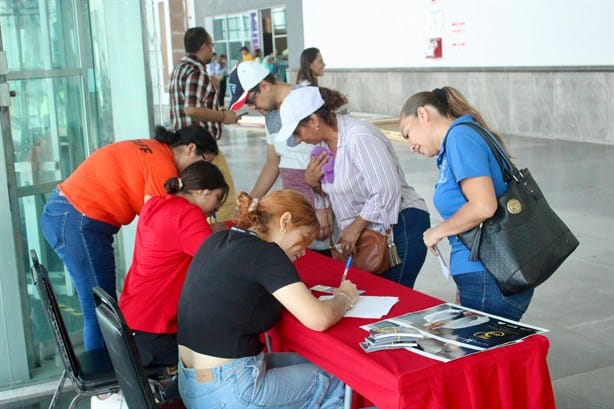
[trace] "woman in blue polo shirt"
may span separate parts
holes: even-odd
[[[415,94],[406,101],[401,111],[400,129],[403,137],[409,141],[410,150],[428,157],[436,157],[439,174],[434,193],[434,204],[445,221],[424,232],[424,243],[435,253],[434,246],[447,236],[451,246],[451,272],[459,291],[460,303],[465,306],[515,320],[519,320],[528,307],[533,294],[531,290],[508,296],[502,294],[495,280],[480,261],[469,261],[470,250],[455,236],[476,226],[493,215],[497,208],[497,199],[508,190],[500,167],[490,148],[477,131],[463,123],[474,122],[491,132],[505,149],[502,139],[488,127],[479,112],[471,106],[459,91],[449,86]]]

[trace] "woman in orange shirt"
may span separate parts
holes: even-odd
[[[87,158],[50,196],[43,210],[41,224],[45,238],[66,266],[76,288],[84,318],[84,346],[87,351],[105,347],[95,314],[95,308],[92,296],[92,287],[99,285],[110,294],[116,295],[116,279],[113,240],[120,227],[130,223],[141,210],[147,197],[165,194],[164,183],[169,178],[174,177],[190,164],[205,159],[211,160],[219,152],[215,140],[205,128],[198,126],[191,126],[172,132],[158,126],[153,140],[144,139],[121,141],[100,148]]]

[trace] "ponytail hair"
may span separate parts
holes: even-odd
[[[175,147],[184,145],[188,145],[192,143],[196,146],[196,153],[202,155],[206,153],[210,153],[216,155],[219,153],[219,148],[215,139],[205,127],[196,125],[191,125],[180,129],[174,132],[159,125],[155,127],[155,134],[154,139],[171,147]]]
[[[229,188],[220,170],[214,164],[204,161],[197,161],[186,167],[181,173],[179,177],[170,178],[166,181],[164,186],[167,193],[172,194],[176,194],[180,192],[186,193],[191,191],[200,190],[211,190],[222,189],[224,192],[222,200],[220,204],[226,200]]]
[[[321,96],[324,101],[324,105],[314,112],[324,123],[334,128],[336,127],[336,112],[348,102],[346,97],[338,91],[323,87],[318,87]],[[310,115],[300,121],[297,127],[305,124],[310,120]]]
[[[495,136],[502,146],[507,150],[501,137],[489,127],[478,110],[471,105],[460,91],[450,86],[443,86],[445,87],[435,89],[431,91],[425,91],[417,93],[410,97],[404,104],[401,110],[400,119],[410,116],[417,116],[417,108],[428,105],[436,109],[441,116],[456,119],[463,115],[468,114],[485,129]]]
[[[241,192],[237,199],[237,208],[234,219],[235,224],[239,227],[246,229],[250,228],[265,236],[269,235],[271,227],[276,225],[283,214],[287,212],[291,213],[291,221],[292,227],[297,227],[308,226],[310,234],[305,245],[314,240],[319,230],[319,223],[312,205],[299,193],[293,190],[287,189],[270,192],[261,199],[253,198],[245,192]]]

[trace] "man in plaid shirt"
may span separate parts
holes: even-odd
[[[187,30],[184,36],[184,43],[186,54],[174,68],[171,75],[170,88],[170,115],[171,127],[175,130],[191,125],[198,125],[206,127],[217,140],[222,136],[222,124],[237,124],[238,118],[234,111],[220,110],[216,93],[219,85],[217,80],[211,78],[207,73],[206,66],[212,59],[214,45],[210,36],[203,27],[194,27]],[[234,212],[236,195],[234,187],[234,183],[224,156],[221,150],[212,163],[220,168],[229,187],[227,200],[217,212],[218,220],[222,221],[231,218]]]
[[[171,125],[175,130],[192,124],[205,126],[217,140],[222,136],[222,124],[232,124],[238,121],[237,115],[232,111],[220,110],[216,96],[218,85],[207,73],[206,65],[211,62],[213,51],[213,44],[210,36],[203,27],[194,27],[187,30],[184,36],[184,44],[187,55],[183,57],[173,70],[170,83],[171,113]]]

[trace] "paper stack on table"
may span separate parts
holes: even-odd
[[[351,310],[347,311],[344,316],[346,317],[363,318],[380,318],[383,316],[388,314],[390,310],[398,301],[398,297],[390,296],[360,296],[358,301]],[[319,298],[322,301],[330,299],[334,296],[328,295],[324,295]]]

